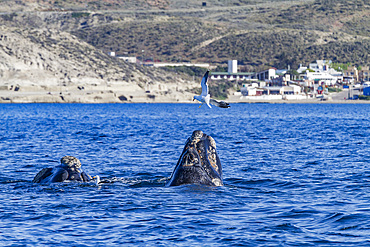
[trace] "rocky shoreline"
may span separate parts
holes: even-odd
[[[6,91],[4,87],[0,88],[0,103],[199,103],[192,101],[194,94],[180,90],[174,84],[166,89],[171,93],[166,93],[155,91],[144,91],[136,85],[132,85],[128,84],[124,85],[120,85],[80,86],[58,87],[54,86],[44,87],[35,86],[23,87],[10,87]],[[240,97],[232,95],[226,101],[230,103],[246,103],[297,104],[370,104],[370,101],[360,100],[322,100],[317,98],[301,100],[281,100],[241,99]]]
[[[42,29],[28,29],[0,26],[0,103],[109,103],[132,102],[163,102],[180,102],[192,100],[192,95],[189,91],[194,88],[200,87],[199,82],[194,82],[191,78],[171,72],[165,72],[161,69],[147,68],[126,62],[108,55],[68,33],[54,30]]]
[[[174,83],[164,85],[160,84],[151,85],[150,90],[145,90],[135,84],[125,83],[121,82],[120,84],[98,85],[86,85],[80,86],[74,85],[57,87],[59,86],[9,86],[0,88],[0,103],[130,103],[153,102],[191,102],[193,96],[190,92],[186,92],[184,88]],[[163,90],[155,90],[156,88],[166,88]]]

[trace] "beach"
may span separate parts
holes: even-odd
[[[194,94],[186,91],[186,87],[190,84],[173,83],[153,85],[146,90],[135,84],[121,82],[116,84],[106,84],[94,85],[88,84],[64,86],[57,86],[49,85],[39,86],[35,85],[21,86],[7,86],[0,87],[0,103],[199,103],[193,101]],[[362,100],[346,100],[347,90],[337,93],[330,93],[329,99],[323,100],[320,98],[310,98],[299,100],[291,100],[287,99],[277,100],[271,100],[257,96],[248,98],[237,95],[230,95],[225,101],[232,103],[283,103],[287,104],[291,103],[298,104],[316,103],[347,104],[369,104],[370,101]],[[159,87],[163,90],[158,90]]]

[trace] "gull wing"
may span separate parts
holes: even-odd
[[[208,93],[208,95],[204,97],[204,101],[207,105],[209,108],[213,108],[210,106],[210,96]]]
[[[218,107],[223,108],[230,108],[230,107],[229,103],[228,103],[224,101],[218,101],[214,99],[210,99],[209,103]]]
[[[201,96],[207,96],[209,94],[208,91],[208,86],[207,82],[209,73],[209,70],[207,70],[207,71],[204,75],[201,82],[202,91]]]

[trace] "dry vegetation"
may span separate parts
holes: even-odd
[[[86,40],[95,46],[106,51],[114,51],[119,54],[137,55],[139,57],[145,56],[147,58],[165,61],[181,61],[188,60],[191,53],[192,48],[205,40],[225,34],[228,31],[224,28],[221,28],[213,24],[204,23],[199,21],[188,18],[170,18],[165,21],[138,21],[114,23],[102,26],[81,29],[71,32],[80,38]]]
[[[289,1],[235,0],[223,1],[215,0],[207,1],[207,7],[201,7],[201,2],[193,0],[186,1],[174,0],[153,1],[145,0],[138,1],[128,0],[80,1],[29,1],[23,0],[14,5],[14,9],[24,6],[35,6],[36,10],[43,6],[49,6],[51,10],[60,8],[60,12],[50,11],[42,11],[46,18],[39,13],[34,15],[20,12],[1,15],[0,21],[10,24],[26,25],[30,28],[40,27],[61,29],[71,33],[105,52],[114,51],[118,54],[154,60],[206,62],[218,64],[224,63],[229,59],[237,59],[251,71],[270,66],[281,68],[290,65],[293,69],[301,63],[306,64],[317,59],[330,59],[335,62],[370,65],[370,58],[368,54],[370,43],[370,3],[366,0],[323,0]]]
[[[224,63],[229,59],[237,59],[250,70],[254,70],[269,66],[285,68],[289,65],[295,69],[300,63],[306,64],[317,59],[330,59],[335,62],[350,63],[361,65],[370,65],[370,59],[368,53],[370,42],[370,4],[366,1],[342,1],[323,0],[319,1],[294,2],[276,7],[272,5],[258,3],[254,6],[252,1],[230,1],[228,8],[222,7],[220,1],[215,1],[211,7],[202,12],[198,8],[188,12],[176,11],[153,12],[145,14],[140,12],[130,18],[121,15],[120,21],[101,26],[94,26],[73,31],[74,34],[97,47],[106,51],[112,50],[122,54],[130,54],[151,59],[166,61],[187,61],[216,63]]]

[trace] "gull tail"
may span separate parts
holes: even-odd
[[[219,101],[212,99],[210,99],[210,104],[214,105],[221,108],[230,108],[230,107],[229,103],[228,103],[224,101]]]

